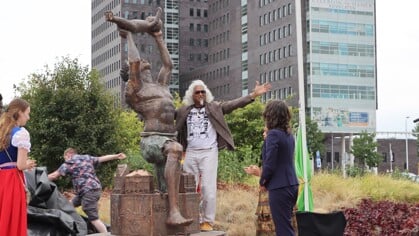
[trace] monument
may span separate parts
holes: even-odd
[[[172,96],[168,88],[173,65],[167,48],[163,39],[161,14],[162,10],[158,8],[156,15],[148,17],[144,20],[136,19],[129,20],[114,15],[109,11],[105,13],[106,20],[117,25],[121,37],[126,38],[128,47],[128,61],[129,67],[121,72],[121,76],[128,76],[128,78],[123,78],[127,83],[125,94],[127,104],[142,117],[144,124],[144,130],[141,134],[141,151],[144,158],[149,162],[154,164],[159,193],[154,193],[152,178],[145,176],[139,176],[134,179],[130,179],[123,174],[119,175],[119,186],[115,186],[117,190],[111,195],[111,224],[112,234],[121,235],[165,235],[183,233],[189,234],[199,232],[198,212],[199,204],[199,196],[195,191],[179,193],[180,178],[182,173],[180,164],[183,148],[176,140],[176,129],[174,123],[175,109]],[[151,64],[141,57],[133,39],[133,33],[147,33],[154,38],[160,53],[162,66],[157,76],[153,78],[151,72]]]

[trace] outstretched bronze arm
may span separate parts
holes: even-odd
[[[171,73],[173,68],[173,66],[169,53],[167,46],[163,39],[163,35],[161,31],[153,33],[152,34],[155,39],[157,45],[160,52],[160,56],[162,64],[162,66],[157,77],[157,82],[163,85],[168,85],[171,77]]]

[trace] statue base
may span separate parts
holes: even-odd
[[[193,223],[187,226],[172,226],[166,224],[169,209],[168,200],[168,194],[152,193],[154,194],[111,194],[111,231],[112,235],[131,236],[170,235],[193,235],[196,233],[200,233],[199,222],[199,193],[179,193],[178,205],[181,213],[185,218],[193,218]]]

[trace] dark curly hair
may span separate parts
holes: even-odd
[[[265,124],[268,129],[268,130],[275,129],[279,129],[285,131],[290,134],[291,132],[290,122],[292,117],[291,112],[288,106],[284,101],[278,100],[272,100],[267,103],[267,104],[263,113],[263,118],[265,122]]]

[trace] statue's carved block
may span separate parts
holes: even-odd
[[[125,177],[124,186],[124,193],[128,194],[133,193],[151,193],[154,191],[153,176],[128,176],[130,177]]]
[[[188,226],[171,226],[166,224],[166,220],[169,208],[168,201],[168,194],[163,194],[156,193],[152,194],[111,194],[111,231],[112,235],[131,236],[168,235],[176,235],[180,234],[187,235],[200,232],[199,227],[199,193],[180,193],[178,203],[181,214],[194,220],[193,223]]]

